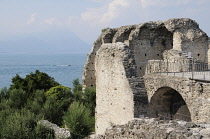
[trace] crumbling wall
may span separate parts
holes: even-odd
[[[103,43],[112,43],[113,36],[114,36],[117,30],[115,29],[107,29],[107,31],[103,32],[102,33],[100,36],[94,43],[91,51],[89,55],[88,53],[88,57],[85,65],[84,68],[82,79],[82,83],[84,88],[87,87],[94,87],[96,86],[95,82],[96,84],[95,71],[95,60],[96,54],[99,49]]]
[[[156,59],[159,60],[163,59],[163,55],[162,54],[164,50],[167,50],[172,49],[173,38],[173,34],[166,29],[163,23],[164,22],[157,21],[159,22],[150,22],[138,25],[135,31],[130,34],[129,42],[129,46],[133,48],[138,71],[138,76],[141,77],[145,74],[145,71],[148,60]]]
[[[192,53],[192,57],[203,62],[209,62],[207,61],[208,57],[207,55],[208,47],[208,38],[207,34],[200,29],[198,23],[190,19],[186,18],[182,18],[180,19],[170,19],[165,22],[164,23],[166,27],[169,31],[173,32],[173,49],[178,50],[185,52],[190,52]]]
[[[127,122],[133,118],[134,112],[133,92],[129,84],[129,78],[135,77],[136,71],[135,63],[132,52],[129,47],[122,43],[106,43],[108,44],[103,44],[97,53],[95,62],[96,76],[96,88],[97,92],[96,97],[96,134],[103,134],[106,128],[113,124],[123,124]]]

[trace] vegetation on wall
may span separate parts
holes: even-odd
[[[101,30],[102,32],[102,33],[108,30],[110,28],[108,27],[106,28],[105,28]]]
[[[73,80],[73,89],[63,86],[58,83],[51,77],[44,73],[37,70],[35,73],[31,73],[24,78],[22,78],[17,74],[12,80],[12,84],[9,89],[3,88],[0,92],[0,138],[3,139],[23,139],[21,138],[30,139],[41,139],[46,138],[51,139],[55,138],[54,134],[52,130],[37,124],[38,120],[47,120],[61,127],[67,127],[70,131],[74,139],[75,138],[82,138],[88,135],[94,131],[94,124],[95,102],[95,89],[88,88],[83,91],[78,79]]]

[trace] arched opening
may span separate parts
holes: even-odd
[[[152,97],[150,101],[150,108],[152,113],[152,117],[158,117],[165,120],[173,120],[175,119],[187,121],[191,121],[191,116],[190,112],[186,103],[180,94],[175,90],[169,87],[165,87],[158,89],[154,95]]]

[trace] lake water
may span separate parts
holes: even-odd
[[[86,53],[72,53],[66,54],[68,53],[62,54],[10,54],[2,53],[4,54],[0,54],[0,88],[7,87],[7,88],[10,86],[12,77],[13,77],[17,74],[18,74],[22,77],[24,77],[28,74],[35,71],[35,70],[39,70],[46,73],[50,76],[54,78],[56,81],[65,86],[72,87],[72,81],[77,78],[82,79],[82,74],[84,65],[86,61],[87,55]]]

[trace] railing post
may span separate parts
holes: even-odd
[[[204,71],[204,81],[205,79],[205,69]]]
[[[168,56],[167,59],[167,66],[166,68],[167,72],[167,76],[168,74]]]
[[[194,59],[192,57],[192,80],[194,77],[194,70],[193,72],[194,66]]]

